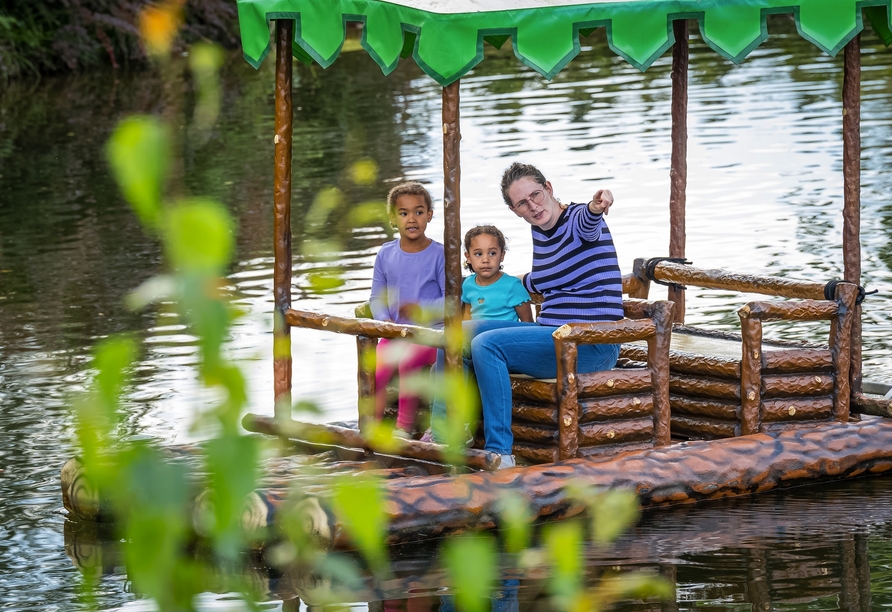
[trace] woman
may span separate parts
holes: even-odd
[[[513,467],[511,420],[512,397],[509,374],[517,373],[539,378],[555,378],[557,366],[552,334],[557,326],[573,322],[617,321],[623,318],[622,281],[614,244],[603,218],[614,201],[610,190],[599,190],[588,204],[562,205],[554,196],[552,186],[535,166],[515,162],[503,174],[501,188],[504,201],[514,213],[532,225],[533,263],[531,272],[523,276],[523,284],[530,293],[542,293],[544,300],[536,323],[493,321],[470,322],[466,327],[466,363],[472,367],[477,380],[482,407],[486,450],[500,454],[502,467]],[[593,372],[614,367],[619,354],[619,345],[581,345],[578,351],[578,371]],[[437,400],[434,407],[434,439],[439,440],[437,420],[444,413],[442,402]]]

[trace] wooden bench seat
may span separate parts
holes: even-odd
[[[642,449],[668,444],[670,440],[669,417],[668,357],[671,332],[671,303],[628,300],[624,302],[627,319],[611,323],[569,324],[557,329],[554,335],[558,366],[558,377],[554,379],[535,379],[522,375],[512,375],[513,415],[514,454],[532,462],[547,462],[576,457],[614,454],[621,451]],[[579,373],[576,369],[576,348],[578,344],[642,341],[640,364],[622,364],[611,370],[593,373]]]

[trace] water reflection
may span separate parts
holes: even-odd
[[[195,344],[166,308],[134,314],[122,306],[125,294],[161,269],[159,245],[145,237],[109,179],[102,147],[115,122],[130,112],[164,112],[159,85],[152,75],[84,75],[35,84],[15,83],[0,94],[0,420],[0,579],[7,608],[77,609],[78,574],[65,555],[57,470],[74,452],[66,396],[83,385],[91,345],[96,339],[122,330],[139,333],[145,346],[127,402],[127,433],[173,442],[202,436],[189,428],[191,410],[210,402],[195,382]],[[841,275],[842,154],[840,116],[841,58],[823,57],[797,35],[788,19],[770,22],[771,38],[739,66],[730,65],[694,37],[691,43],[688,257],[703,266],[824,280]],[[510,239],[505,268],[511,275],[525,271],[532,255],[528,227],[503,206],[496,184],[503,168],[517,157],[540,166],[565,200],[587,199],[598,186],[610,185],[618,199],[609,219],[625,269],[634,257],[664,255],[668,245],[668,209],[670,58],[662,57],[643,75],[608,51],[602,32],[584,39],[582,54],[551,82],[545,82],[503,50],[486,49],[488,59],[462,81],[462,224],[497,224]],[[389,233],[384,226],[350,228],[343,217],[352,205],[382,198],[393,181],[416,178],[442,194],[440,87],[407,62],[386,79],[364,53],[344,54],[330,70],[298,67],[295,93],[294,294],[297,307],[348,315],[368,295],[373,257]],[[248,314],[234,327],[228,350],[245,365],[254,412],[272,412],[271,286],[272,61],[256,72],[234,56],[223,76],[223,110],[208,142],[192,142],[184,129],[184,189],[223,200],[239,221],[238,252],[229,277],[233,296]],[[889,158],[892,154],[892,83],[888,55],[868,36],[863,44],[862,163],[862,237],[865,284],[881,291],[864,305],[865,377],[892,379],[890,300],[892,264]],[[778,572],[789,561],[771,556],[786,545],[793,558],[808,550],[815,568],[841,568],[832,534],[813,536],[796,528],[792,541],[783,533],[762,533],[760,542],[629,554],[620,565],[651,564],[677,572],[681,605],[750,610],[740,601],[763,582],[747,574],[750,565]],[[295,397],[318,400],[328,421],[355,418],[355,347],[351,339],[318,332],[294,331]],[[299,254],[309,210],[319,190],[337,186],[345,196],[321,230],[342,238],[346,284],[323,298],[308,290],[307,276],[321,264]],[[873,575],[873,606],[892,591],[882,571],[891,561],[882,543],[886,519],[864,522],[863,510],[879,492],[852,485],[849,513],[836,527],[855,538],[845,525],[864,524]],[[745,296],[690,290],[688,322],[731,328]],[[689,508],[650,515],[639,528],[640,541],[671,541],[663,526],[691,521],[689,543],[711,514]],[[769,589],[778,609],[827,605],[833,594],[810,599],[813,583],[787,577]],[[101,582],[102,607],[114,607],[133,600],[123,575],[115,571]],[[375,183],[358,186],[345,174],[352,162],[373,158],[381,169]],[[827,329],[772,325],[767,334],[821,339]],[[765,509],[744,505],[724,510],[758,524]],[[438,201],[431,232],[442,232],[442,201]],[[841,593],[841,577],[826,588]],[[760,546],[764,557],[743,552]]]

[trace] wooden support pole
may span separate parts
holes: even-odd
[[[462,238],[460,214],[460,180],[461,176],[460,157],[460,109],[459,80],[443,88],[442,100],[443,156],[444,182],[444,237],[446,282],[445,286],[446,296],[445,329],[447,337],[446,358],[447,371],[458,372],[461,367],[461,285],[462,279],[461,266]]]
[[[670,178],[670,230],[669,253],[670,257],[684,257],[686,242],[686,222],[685,218],[687,171],[687,121],[689,49],[687,20],[675,20],[672,25],[675,39],[671,77],[672,88],[671,109],[671,118],[672,122],[671,139],[672,144]],[[668,298],[675,304],[674,313],[674,321],[683,325],[685,317],[685,298],[684,291],[669,287]]]
[[[679,306],[670,302],[657,302],[652,305],[652,318],[655,325],[655,335],[648,339],[648,366],[651,373],[654,406],[653,413],[653,429],[655,446],[664,446],[669,444],[671,435],[670,428],[669,373],[669,358],[673,317],[673,309]]]
[[[294,22],[290,19],[278,19],[276,24],[275,128],[274,147],[274,299],[275,303],[274,322],[274,379],[275,413],[277,418],[291,418],[291,388],[292,368],[290,327],[285,319],[285,312],[291,307],[292,249],[292,239],[290,223],[291,213],[292,147],[293,124],[292,103],[292,46]]]
[[[579,446],[578,408],[578,383],[577,379],[578,347],[576,343],[555,338],[554,342],[557,360],[556,389],[558,404],[559,457],[561,460],[575,457]]]
[[[843,165],[844,187],[843,232],[844,280],[859,285],[861,284],[860,207],[860,156],[861,152],[860,131],[860,82],[861,78],[860,57],[860,35],[856,35],[845,47],[844,56],[844,70],[842,100],[843,104]],[[850,375],[852,392],[859,394],[862,390],[861,353],[862,327],[861,322],[861,308],[859,304],[855,309],[855,315],[852,327],[852,349]]]
[[[741,412],[740,416],[741,430],[741,435],[749,435],[759,432],[761,424],[760,406],[761,402],[762,336],[762,324],[760,320],[749,316],[742,308],[739,312],[742,336],[741,385]]]
[[[851,358],[852,354],[851,339],[858,291],[856,285],[848,283],[841,283],[837,286],[838,314],[831,321],[830,347],[836,379],[833,395],[833,417],[840,421],[848,421],[852,394],[850,383]]]

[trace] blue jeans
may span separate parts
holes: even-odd
[[[530,323],[499,321],[464,321],[463,326],[465,367],[470,366],[476,378],[481,400],[485,435],[485,450],[503,454],[511,454],[513,442],[511,427],[512,413],[512,398],[509,374],[524,374],[537,378],[555,378],[557,370],[557,361],[552,334],[557,328]],[[613,368],[619,355],[620,346],[616,344],[602,345],[579,345],[578,350],[578,372],[593,372]],[[437,430],[445,420],[445,402],[441,393],[436,393],[432,411],[432,431],[435,441],[443,440]],[[439,351],[434,373],[442,373],[444,360],[443,352]]]

